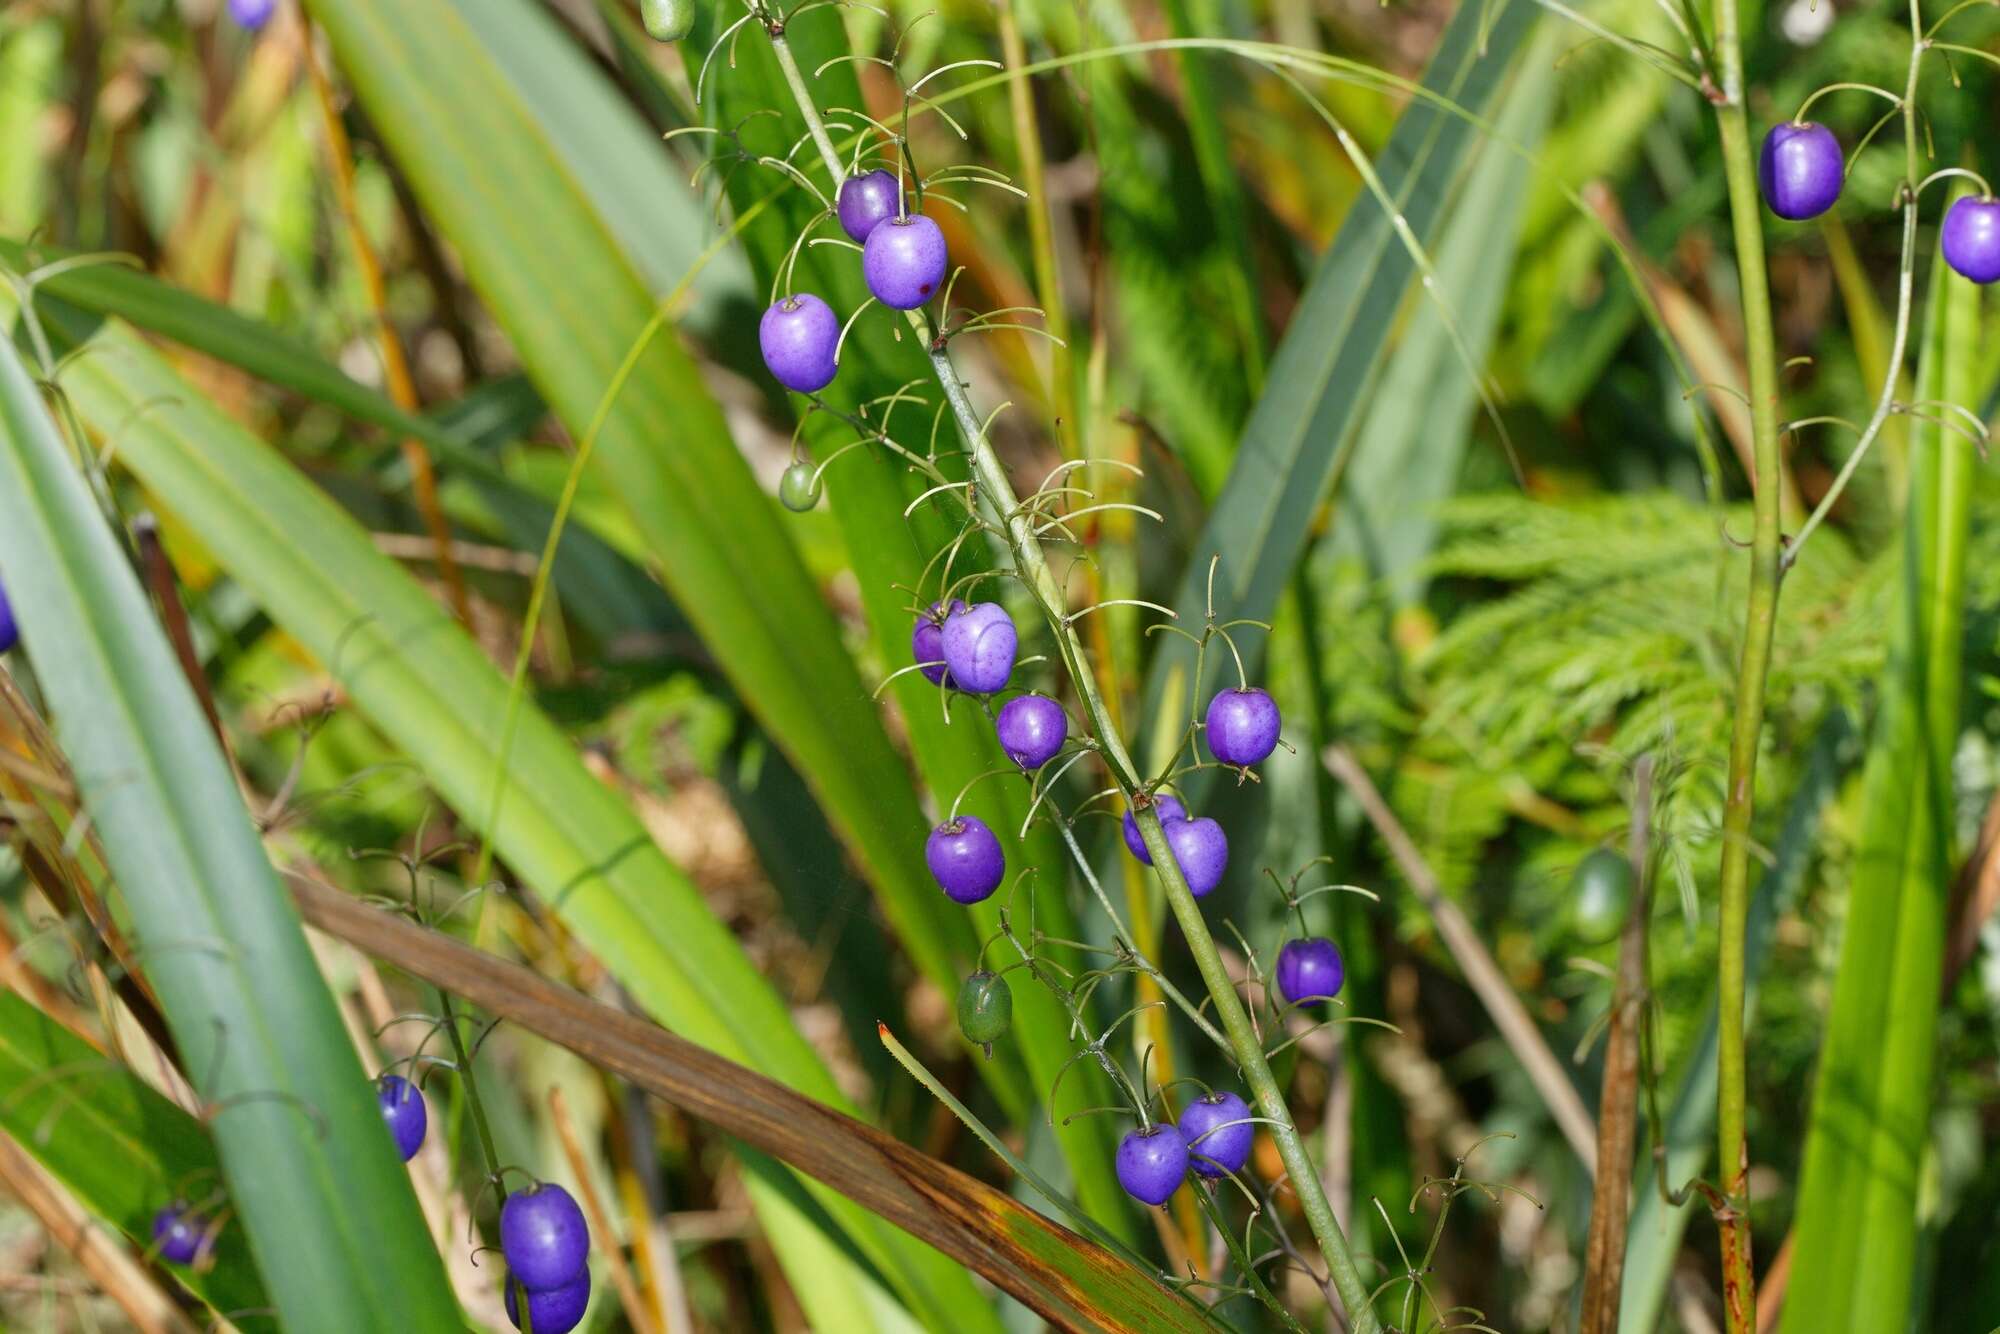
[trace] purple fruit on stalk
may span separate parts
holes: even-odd
[[[942,626],[945,619],[967,609],[963,600],[953,599],[949,604],[933,603],[926,613],[918,617],[912,633],[911,644],[914,661],[919,664],[921,674],[933,684],[950,684],[944,659]]]
[[[573,1197],[562,1186],[544,1182],[528,1190],[508,1195],[500,1211],[500,1247],[510,1270],[531,1292],[560,1288],[573,1283],[586,1269],[590,1240],[583,1214]]]
[[[1123,834],[1126,845],[1133,855],[1144,864],[1149,866],[1153,864],[1151,855],[1143,840],[1134,815],[1128,810],[1122,821]],[[1153,806],[1163,826],[1172,821],[1188,819],[1183,803],[1176,797],[1170,794],[1161,794],[1153,798]]]
[[[842,183],[836,199],[836,213],[842,227],[855,242],[865,242],[877,225],[896,217],[901,211],[900,191],[897,177],[886,170],[878,169],[852,176]]]
[[[385,1074],[377,1080],[378,1099],[382,1113],[402,1160],[406,1162],[413,1158],[423,1143],[427,1132],[427,1109],[420,1091],[406,1079],[396,1074]]]
[[[1068,719],[1062,707],[1054,700],[1041,694],[1029,694],[1009,700],[1000,710],[996,720],[996,733],[1004,752],[1025,770],[1039,769],[1057,754],[1066,740]]]
[[[977,694],[991,694],[1004,688],[1010,678],[1018,646],[1018,632],[1007,612],[997,603],[983,601],[953,612],[944,621],[941,634],[941,652],[952,682],[958,689]]]
[[[528,1310],[533,1334],[567,1334],[581,1322],[587,1309],[591,1292],[591,1273],[586,1264],[571,1282],[554,1288],[528,1290]],[[505,1283],[505,1306],[510,1321],[517,1329],[522,1328],[515,1283],[511,1275]]]
[[[0,655],[14,648],[19,639],[18,626],[4,587],[0,585]]]
[[[944,281],[948,263],[947,248],[941,229],[928,217],[918,214],[888,219],[869,232],[863,251],[863,276],[872,294],[885,306],[905,310],[919,308],[937,294]]]
[[[275,12],[277,0],[228,0],[227,9],[233,20],[244,28],[253,32],[261,30],[269,21]]]
[[[181,1265],[194,1265],[209,1245],[209,1220],[196,1212],[184,1200],[177,1200],[157,1212],[152,1224],[152,1235],[157,1254],[164,1260]]]
[[[1844,179],[1844,158],[1838,141],[1828,128],[1815,122],[1798,123],[1785,122],[1773,127],[1767,134],[1759,156],[1759,182],[1765,200],[1774,213],[1787,220],[1800,221],[1822,215],[1839,199]]]
[[[1230,765],[1247,766],[1259,763],[1271,753],[1278,742],[1281,723],[1280,710],[1266,691],[1257,687],[1224,688],[1214,696],[1206,712],[1205,727],[1209,749],[1217,760]]]
[[[1136,1129],[1126,1134],[1118,1148],[1115,1161],[1116,1172],[1122,1187],[1135,1198],[1151,1206],[1163,1205],[1181,1185],[1189,1166],[1189,1151],[1180,1131],[1173,1124],[1157,1123],[1146,1129]]]
[[[1309,1007],[1336,997],[1344,982],[1345,968],[1341,954],[1334,942],[1324,937],[1308,937],[1287,942],[1279,953],[1276,970],[1279,991],[1290,1004]]]
[[[800,393],[814,393],[831,383],[837,371],[835,356],[840,336],[839,321],[829,306],[815,294],[790,294],[769,307],[761,318],[759,329],[760,348],[764,362],[775,379],[786,388]]]
[[[947,821],[934,829],[928,837],[925,850],[926,862],[934,878],[949,898],[961,904],[977,903],[988,897],[998,888],[1005,874],[1004,853],[997,837],[986,823],[974,816],[961,815]]]
[[[1976,283],[1987,284],[2000,279],[2000,200],[1965,196],[1954,201],[1947,212],[1942,229],[1942,252],[1948,264],[1961,275]]]
[[[1229,850],[1227,837],[1219,823],[1211,818],[1176,819],[1162,824],[1166,838],[1191,893],[1196,898],[1204,897],[1219,885],[1227,868]]]
[[[1241,1097],[1230,1091],[1214,1091],[1188,1104],[1179,1119],[1178,1128],[1190,1154],[1192,1170],[1205,1177],[1216,1178],[1240,1171],[1246,1162],[1253,1144],[1254,1132],[1250,1109]]]

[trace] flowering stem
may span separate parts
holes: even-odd
[[[1258,1037],[1150,802],[1134,806],[1136,820],[1168,899],[1211,996],[1233,1054],[1263,1116],[1268,1117],[1281,1158],[1356,1334],[1372,1334],[1380,1328],[1369,1304],[1368,1289],[1334,1214],[1318,1173],[1291,1118]],[[1017,573],[1048,621],[1060,656],[1081,699],[1113,780],[1130,803],[1141,793],[1142,780],[1106,706],[1067,611],[1062,588],[1051,571],[1035,530],[1036,518],[1021,506],[944,344],[936,339],[926,314],[915,309],[905,314],[935,373],[970,458],[979,492],[1005,533]],[[774,52],[836,190],[845,173],[781,29],[769,29]]]

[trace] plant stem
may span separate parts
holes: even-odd
[[[1368,1303],[1368,1289],[1331,1208],[1322,1181],[1289,1114],[1258,1037],[1150,802],[1133,806],[1136,820],[1167,896],[1213,1001],[1231,1049],[1263,1115],[1273,1122],[1272,1133],[1293,1186],[1356,1334],[1372,1334],[1380,1327]],[[921,310],[911,310],[905,316],[927,354],[971,460],[978,490],[1005,532],[1018,574],[1049,623],[1059,654],[1083,704],[1113,780],[1130,801],[1139,796],[1143,782],[1109,713],[1067,611],[1062,589],[1050,569],[1035,530],[1035,519],[1023,510],[948,354]],[[767,29],[778,61],[836,190],[845,173],[781,29]]]
[[[500,1198],[504,1200],[506,1191],[502,1183],[497,1151],[483,1107],[472,1068],[471,1057],[458,1028],[458,1018],[449,993],[440,988],[438,992],[441,1014],[453,1048],[458,1075],[465,1093],[488,1176],[500,1191]]]
[[[1719,1211],[1725,1316],[1729,1334],[1754,1334],[1755,1304],[1746,1182],[1748,1165],[1745,1131],[1745,963],[1751,821],[1781,571],[1780,469],[1776,349],[1762,235],[1761,205],[1743,94],[1743,72],[1736,0],[1716,0],[1716,46],[1721,84],[1715,99],[1733,224],[1750,387],[1754,456],[1754,529],[1722,834],[1718,961],[1719,1025],[1718,1078],[1718,1162],[1726,1204]]]

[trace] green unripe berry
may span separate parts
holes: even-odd
[[[647,32],[655,39],[664,42],[676,42],[687,36],[693,25],[695,16],[694,0],[640,0],[641,17]]]
[[[990,1059],[992,1043],[1004,1035],[1011,1026],[1012,997],[1005,978],[983,969],[967,977],[961,988],[957,1003],[957,1015],[961,1031],[967,1040],[981,1045]]]
[[[1611,849],[1600,848],[1587,855],[1573,873],[1570,889],[1570,930],[1579,941],[1592,945],[1602,945],[1618,937],[1629,913],[1635,888],[1631,864],[1625,856]]]
[[[822,488],[812,463],[800,460],[790,465],[782,475],[778,492],[781,503],[790,511],[802,513],[813,509],[820,499]]]

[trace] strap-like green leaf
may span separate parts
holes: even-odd
[[[376,1100],[305,941],[296,912],[276,880],[226,765],[136,579],[98,509],[13,342],[0,343],[0,567],[85,806],[104,844],[141,957],[202,1096],[220,1107],[211,1119],[225,1178],[269,1291],[288,1328],[346,1334],[363,1328],[452,1328],[458,1309],[382,1125]]]

